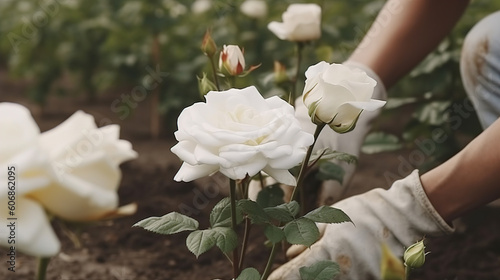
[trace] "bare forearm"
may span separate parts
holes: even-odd
[[[422,185],[427,194],[429,199],[443,219],[449,222],[458,217],[475,208],[486,204],[500,197],[500,148],[499,144],[500,134],[500,120],[498,120],[475,139],[459,153],[443,164],[421,176]]]
[[[384,7],[362,41],[349,59],[363,64],[369,67],[377,73],[387,88],[391,87],[395,82],[405,75],[433,50],[450,31],[463,13],[470,0],[389,0]]]

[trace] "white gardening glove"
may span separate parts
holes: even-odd
[[[429,201],[422,187],[417,170],[407,177],[394,183],[389,190],[379,189],[372,190],[366,193],[343,200],[335,204],[334,207],[341,209],[350,217],[355,225],[351,223],[334,224],[328,225],[322,238],[298,256],[273,272],[269,278],[273,280],[281,279],[292,280],[300,280],[299,271],[300,267],[311,265],[322,260],[332,260],[340,264],[341,274],[337,279],[381,279],[380,263],[382,254],[381,244],[385,243],[392,251],[395,256],[402,257],[405,248],[426,236],[437,236],[452,233],[454,229],[449,226],[439,215]]]
[[[370,130],[373,119],[379,115],[381,110],[373,111],[363,111],[359,119],[356,124],[356,128],[352,131],[344,134],[340,134],[327,127],[323,129],[314,147],[313,152],[327,148],[351,154],[359,157],[361,147],[367,134]],[[356,165],[334,160],[332,162],[338,164],[344,169],[345,173],[342,184],[334,180],[328,180],[323,182],[318,197],[318,205],[330,205],[340,200],[354,173]],[[353,68],[358,68],[364,71],[377,82],[372,98],[380,100],[387,100],[387,94],[384,85],[376,73],[366,66],[355,62],[348,61],[343,64]],[[296,101],[296,116],[299,120],[303,129],[313,135],[316,125],[311,122],[311,118],[308,114],[308,110],[304,105],[301,96]]]
[[[327,127],[323,129],[314,147],[313,154],[317,151],[327,148],[351,154],[358,157],[365,137],[371,128],[371,124],[374,118],[379,116],[381,109],[374,111],[364,111],[360,116],[356,124],[356,128],[352,131],[344,134],[340,134]],[[332,162],[340,165],[345,171],[344,179],[342,184],[334,180],[328,180],[323,182],[318,197],[318,205],[330,205],[341,199],[343,194],[351,179],[356,167],[355,164],[349,164],[333,160]],[[343,64],[345,65],[363,70],[372,78],[377,82],[372,98],[380,100],[387,100],[387,95],[384,84],[375,72],[363,64],[348,61]],[[304,130],[309,133],[314,134],[316,126],[311,120],[311,118],[308,114],[308,110],[304,104],[301,96],[295,100],[296,111],[295,115]],[[249,188],[249,198],[255,200],[257,194],[261,189],[259,181],[251,181]],[[283,186],[285,193],[289,193],[290,187]]]

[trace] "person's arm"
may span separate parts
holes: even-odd
[[[452,29],[467,7],[469,0],[389,0],[384,6],[362,41],[348,60],[368,66],[381,78],[386,88],[390,88],[395,82],[405,75],[428,55]]]
[[[475,208],[486,204],[500,197],[500,148],[499,144],[500,134],[500,120],[498,120],[470,143],[463,150],[446,162],[428,172],[421,176],[421,181],[424,189],[430,201],[440,215],[448,222],[466,213]]]

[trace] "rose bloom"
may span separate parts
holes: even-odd
[[[274,21],[268,24],[268,28],[279,38],[283,40],[296,41],[309,41],[319,39],[321,36],[321,7],[316,4],[291,4],[282,16],[283,22],[276,22]]]
[[[225,69],[229,74],[234,76],[240,74],[244,71],[245,67],[245,61],[242,50],[238,46],[234,45],[224,45],[222,50],[220,54],[219,63],[219,70]]]
[[[119,165],[123,162],[137,157],[137,153],[133,149],[129,141],[119,139],[119,125],[109,125],[98,129],[92,116],[81,111],[78,111],[60,125],[42,134],[40,138],[41,147],[48,157],[51,163],[51,174],[52,182],[47,186],[30,194],[35,199],[43,204],[52,214],[65,220],[76,221],[85,221],[96,220],[112,216],[125,209],[118,208],[118,196],[117,191],[121,178],[121,172]]]
[[[266,16],[267,14],[267,5],[266,1],[262,0],[246,0],[241,4],[240,9],[242,13],[251,18],[261,18]]]
[[[254,86],[243,89],[232,89],[220,92],[210,91],[206,96],[206,103],[196,103],[184,109],[178,119],[178,129],[175,133],[175,137],[180,142],[170,149],[184,162],[174,179],[178,181],[190,181],[219,171],[228,177],[235,180],[255,175],[262,170],[279,182],[289,185],[296,185],[295,178],[287,171],[301,162],[305,156],[307,148],[313,143],[313,136],[301,130],[300,124],[294,115],[293,107],[278,97],[264,99]]]
[[[12,103],[0,103],[0,183],[2,187],[0,191],[0,219],[5,222],[0,231],[0,246],[6,247],[15,246],[17,251],[30,255],[42,257],[48,257],[56,255],[60,249],[60,243],[50,224],[49,220],[42,205],[37,201],[27,196],[29,192],[42,188],[50,182],[47,169],[48,161],[41,151],[39,143],[40,130],[27,109],[20,105]],[[18,218],[11,222],[15,222],[15,245],[9,237],[12,229],[8,227],[9,223],[7,218]],[[9,201],[16,201],[13,210],[8,208]]]
[[[303,96],[304,105],[308,108],[312,121],[317,124],[324,123],[328,124],[336,132],[343,133],[351,131],[354,127],[359,116],[363,110],[373,111],[383,106],[385,101],[371,99],[376,82],[363,71],[359,69],[350,67],[340,64],[329,64],[323,61],[315,65],[309,67],[305,74],[306,78],[305,86]]]

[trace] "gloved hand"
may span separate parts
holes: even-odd
[[[313,152],[327,148],[351,154],[359,157],[361,147],[364,141],[366,134],[370,131],[372,121],[379,115],[381,110],[371,111],[366,111],[362,112],[354,130],[344,134],[339,134],[327,127],[323,129],[314,147]],[[355,164],[348,164],[344,162],[333,160],[333,162],[341,166],[345,172],[344,178],[342,184],[334,180],[328,180],[323,182],[318,197],[318,205],[330,205],[341,199],[354,173],[356,166]],[[384,85],[376,73],[366,66],[355,62],[348,61],[343,64],[353,68],[358,68],[364,71],[377,82],[372,98],[380,100],[387,100],[387,94]],[[304,105],[301,96],[296,101],[296,116],[299,120],[303,129],[313,135],[316,125],[311,122],[311,118],[308,114],[308,110]]]
[[[380,279],[381,246],[384,242],[397,257],[402,257],[405,248],[426,236],[437,236],[451,233],[455,230],[443,220],[429,201],[422,187],[417,170],[407,177],[394,183],[389,190],[379,189],[372,190],[366,193],[343,200],[335,204],[334,207],[341,209],[350,217],[355,225],[348,223],[327,225],[325,233],[321,239],[294,259],[283,265],[273,272],[268,279],[273,280],[281,279],[292,280],[300,280],[299,267],[308,266],[322,260],[332,260],[340,264],[341,274],[337,279]]]

